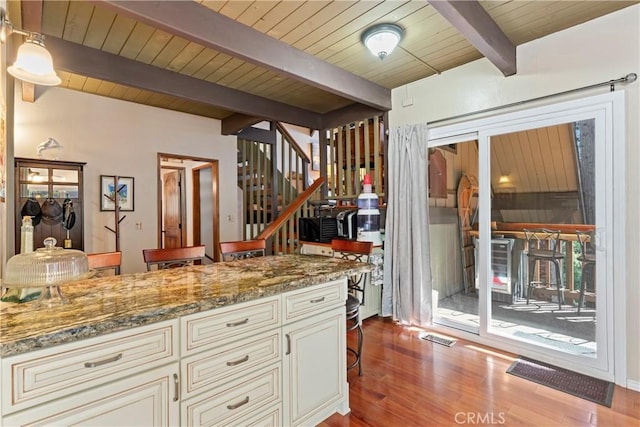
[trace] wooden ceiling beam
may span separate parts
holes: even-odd
[[[222,120],[221,133],[224,135],[229,135],[236,134],[242,130],[262,121],[263,121],[263,118],[236,113]]]
[[[436,0],[428,2],[431,6],[462,34],[466,37],[468,41],[506,76],[514,75],[517,71],[516,62],[516,48],[477,0]]]
[[[361,104],[353,104],[324,114],[322,119],[323,129],[328,129],[344,125],[353,122],[381,115],[385,112],[380,110],[371,108]]]
[[[238,113],[261,118],[261,120],[277,120],[314,129],[320,128],[323,115],[296,107],[243,92],[149,65],[95,49],[49,36],[45,39],[47,48],[55,59],[56,68],[72,73],[177,97],[187,100],[197,102]]]
[[[391,110],[391,90],[383,87],[264,34],[248,26],[241,24],[194,1],[131,1],[93,0],[96,4],[104,6],[116,12],[214,50],[220,51],[258,66],[263,67],[290,78],[368,106],[385,111]]]

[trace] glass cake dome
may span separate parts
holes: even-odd
[[[87,278],[92,275],[89,269],[87,255],[79,250],[61,248],[55,246],[57,242],[55,238],[51,237],[44,240],[45,247],[37,249],[33,252],[18,254],[12,257],[7,261],[5,278],[2,284],[2,288],[43,288],[39,300],[51,298],[57,293],[59,297],[63,299],[58,285]]]

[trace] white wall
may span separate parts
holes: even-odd
[[[406,123],[422,123],[556,93],[622,77],[629,73],[640,73],[640,5],[635,5],[614,13],[518,47],[517,52],[517,75],[505,78],[489,61],[483,59],[396,89],[392,91],[392,104],[396,107],[389,114],[391,128]],[[636,387],[640,387],[640,345],[637,332],[640,328],[640,288],[637,281],[640,276],[640,222],[637,215],[640,210],[640,194],[636,191],[627,191],[626,208],[627,225],[626,256],[626,271],[627,283],[615,284],[626,287],[628,305],[627,310],[627,353],[628,369],[627,376]],[[626,186],[630,189],[640,188],[640,169],[637,164],[640,157],[640,81],[627,85],[618,85],[616,89],[626,91],[626,135]],[[608,91],[608,86],[571,96],[582,97]],[[401,107],[404,97],[413,97],[414,105],[405,108]],[[545,103],[559,102],[559,98]]]
[[[235,221],[238,217],[237,206],[236,137],[220,135],[220,121],[156,108],[60,88],[48,88],[39,94],[35,103],[21,102],[20,92],[17,85],[15,111],[15,157],[36,157],[36,146],[48,137],[53,137],[63,145],[59,160],[87,162],[84,170],[85,252],[98,252],[115,250],[114,234],[103,227],[107,225],[113,227],[115,219],[113,213],[100,212],[99,175],[131,176],[135,178],[135,212],[127,212],[120,226],[124,273],[143,271],[142,248],[157,248],[157,153],[160,152],[215,159],[219,160],[220,204],[220,241],[239,239],[237,228],[227,222],[228,215]],[[135,222],[142,222],[142,230],[136,230]]]

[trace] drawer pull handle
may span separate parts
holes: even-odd
[[[109,358],[95,362],[85,362],[84,365],[87,368],[92,368],[96,367],[110,363],[120,360],[122,357],[122,353],[121,353]]]
[[[235,404],[229,405],[227,405],[227,409],[232,410],[234,410],[248,403],[249,401],[249,396],[246,396],[243,400]]]
[[[310,303],[316,303],[323,302],[325,299],[324,295],[323,297],[318,298],[311,300],[310,299]]]
[[[177,374],[175,373],[173,374],[174,384],[174,396],[173,401],[176,402],[179,400],[180,390],[179,382],[179,378]]]
[[[285,355],[289,355],[291,352],[291,338],[289,334],[285,334],[286,339],[287,343],[287,349]]]
[[[230,361],[226,362],[226,365],[229,366],[235,366],[248,361],[249,359],[249,355],[246,355],[242,358],[234,361]]]
[[[249,319],[250,318],[245,318],[245,319],[240,321],[229,323],[226,324],[227,327],[233,327],[241,325],[248,323]]]

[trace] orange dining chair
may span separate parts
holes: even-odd
[[[220,253],[221,251],[223,261],[232,261],[265,255],[266,243],[265,239],[257,239],[255,240],[223,242],[220,243]]]
[[[164,269],[196,264],[201,264],[205,256],[205,248],[205,245],[196,246],[177,248],[155,249],[143,249],[143,256],[144,260],[147,265],[147,270],[151,271],[153,266],[155,266],[159,269]]]
[[[98,271],[100,275],[105,271],[113,270],[115,275],[120,275],[121,264],[122,254],[119,250],[114,252],[110,252],[96,253],[87,254],[89,269],[91,270]]]

